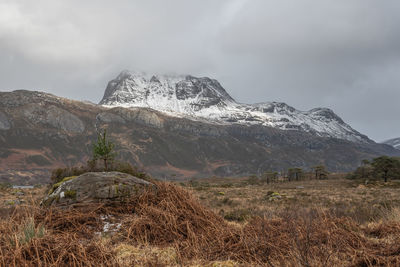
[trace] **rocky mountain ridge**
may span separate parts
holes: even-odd
[[[131,108],[117,107],[111,108],[89,103],[71,100],[40,92],[18,90],[13,92],[0,92],[0,182],[8,181],[17,184],[31,184],[47,181],[49,172],[52,168],[85,164],[91,154],[92,149],[91,145],[96,139],[97,131],[106,127],[111,139],[116,145],[119,160],[128,161],[158,178],[175,179],[192,177],[221,176],[240,176],[269,171],[280,171],[292,167],[308,168],[323,163],[331,171],[349,171],[358,166],[362,159],[368,159],[381,155],[389,155],[400,156],[400,151],[389,146],[370,142],[363,143],[334,138],[317,136],[311,133],[297,130],[288,131],[262,125],[220,124],[188,119],[184,117],[170,116],[153,109],[138,107]]]
[[[193,120],[205,120],[212,123],[226,124],[259,125],[272,127],[284,130],[296,130],[308,132],[321,137],[330,137],[348,140],[354,142],[367,143],[372,140],[353,129],[331,110],[327,108],[317,108],[307,111],[300,111],[284,103],[270,102],[251,104],[238,103],[228,94],[218,81],[207,77],[199,78],[188,75],[151,75],[143,73],[123,71],[117,78],[109,82],[100,104],[109,107],[146,107],[160,111],[172,116],[189,118]]]
[[[400,150],[400,137],[398,138],[396,138],[390,139],[381,143],[386,144],[394,147],[395,148]]]

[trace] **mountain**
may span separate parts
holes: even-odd
[[[383,142],[383,144],[386,144],[394,147],[395,148],[400,150],[400,138],[394,138]]]
[[[298,130],[284,130],[258,124],[218,123],[190,119],[185,117],[171,116],[153,109],[138,107],[131,108],[115,107],[111,108],[100,105],[66,99],[42,92],[17,90],[12,92],[0,92],[0,182],[8,181],[17,184],[31,184],[49,181],[49,171],[55,167],[70,166],[86,163],[92,152],[91,144],[96,140],[97,130],[107,128],[111,139],[115,143],[119,159],[128,161],[158,178],[202,177],[215,175],[220,176],[240,176],[273,170],[280,171],[292,167],[308,168],[323,163],[331,171],[349,171],[358,166],[362,159],[368,159],[381,155],[400,155],[400,151],[386,145],[378,144],[372,141],[366,142],[352,142],[348,140],[319,136],[312,133]],[[222,101],[223,91],[220,91]]]
[[[235,124],[268,126],[284,130],[295,130],[308,132],[321,137],[330,137],[342,139],[354,142],[365,143],[372,142],[368,138],[353,129],[331,110],[326,108],[316,108],[309,111],[300,111],[284,103],[268,102],[253,104],[244,104],[236,102],[225,90],[218,81],[207,77],[199,78],[191,76],[151,75],[142,73],[123,71],[117,78],[109,82],[100,104],[109,107],[146,107],[160,111],[172,116],[189,118],[193,120],[200,120],[227,125]]]

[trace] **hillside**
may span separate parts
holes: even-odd
[[[392,146],[397,149],[400,149],[400,138],[395,138],[388,140],[382,143],[385,144]]]
[[[222,124],[210,123],[171,116],[146,108],[108,108],[104,106],[75,101],[40,92],[18,90],[18,91],[0,93],[0,180],[18,183],[29,183],[46,182],[48,178],[48,170],[57,166],[70,166],[86,162],[91,153],[91,144],[96,138],[96,129],[108,128],[111,138],[115,142],[119,158],[131,162],[158,178],[200,177],[216,175],[221,176],[240,176],[272,170],[282,170],[293,166],[306,168],[319,164],[325,164],[330,171],[348,171],[357,166],[362,159],[374,157],[378,155],[400,155],[399,151],[386,145],[377,144],[371,141],[366,143],[357,143],[335,138],[319,137],[307,132],[294,130],[288,131],[260,125]]]

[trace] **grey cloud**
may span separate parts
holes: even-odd
[[[216,0],[193,1],[181,0],[163,1],[159,0],[135,1],[128,0],[114,1],[99,0],[95,1],[3,0],[0,5],[0,90],[29,89],[43,90],[59,95],[76,99],[98,101],[102,96],[106,83],[124,69],[142,70],[152,72],[188,73],[200,76],[210,76],[218,79],[232,96],[242,102],[282,101],[304,110],[319,106],[329,106],[355,128],[378,141],[392,137],[400,136],[399,107],[397,103],[400,96],[398,85],[400,81],[400,18],[397,13],[400,7],[400,2],[393,0],[380,1],[368,0],[337,1],[289,0],[276,1],[268,0]]]

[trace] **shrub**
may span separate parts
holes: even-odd
[[[371,161],[365,160],[362,161],[362,166],[359,167],[348,176],[348,178],[353,179],[368,179],[372,180],[380,178],[387,182],[388,178],[395,179],[400,179],[400,159],[395,157],[380,156],[382,157],[375,158]]]
[[[251,211],[247,209],[236,209],[228,213],[223,218],[229,221],[233,221],[242,222],[249,219],[251,216]]]
[[[259,184],[260,180],[257,176],[258,175],[251,175],[251,177],[250,175],[246,181],[246,183],[250,185],[254,185]]]
[[[45,229],[43,225],[41,224],[36,226],[35,219],[32,217],[26,219],[24,223],[20,225],[19,231],[16,236],[15,239],[11,239],[10,241],[13,246],[17,246],[26,244],[30,242],[34,239],[43,237],[45,234]]]
[[[51,181],[55,184],[60,183],[63,179],[67,177],[78,176],[84,173],[91,172],[102,172],[106,170],[104,168],[96,167],[89,163],[87,166],[61,168],[53,169],[51,176]],[[113,164],[109,165],[107,171],[110,172],[115,171],[129,174],[136,177],[146,180],[152,180],[152,178],[144,172],[140,171],[135,167],[128,163],[124,162],[114,162]]]

